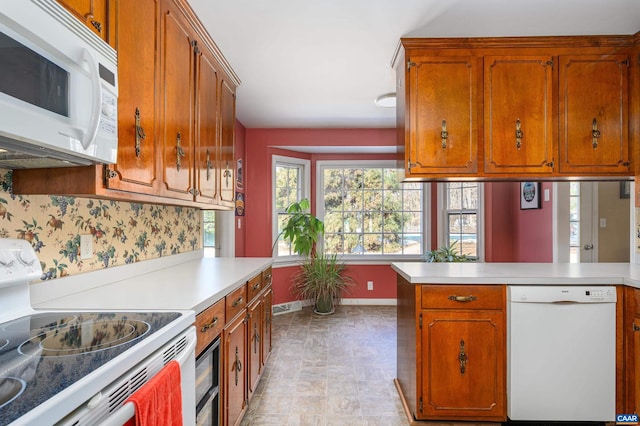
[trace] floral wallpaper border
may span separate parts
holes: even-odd
[[[20,238],[30,242],[38,255],[43,269],[42,281],[55,278],[192,251],[200,249],[202,244],[201,219],[200,209],[164,205],[146,204],[50,195],[16,195],[12,193],[12,171],[0,169],[0,238]],[[93,258],[80,259],[80,235],[90,234],[93,239]]]

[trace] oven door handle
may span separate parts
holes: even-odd
[[[133,402],[127,402],[119,409],[110,415],[106,420],[99,425],[101,426],[121,426],[131,419],[135,417],[135,406]],[[185,350],[181,352],[174,360],[178,361],[181,367],[185,364],[187,357],[195,353],[196,338],[188,343],[188,345]]]

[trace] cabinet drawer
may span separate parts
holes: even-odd
[[[247,287],[246,284],[232,292],[226,295],[225,300],[226,307],[225,312],[227,321],[231,320],[240,312],[244,309],[247,303],[247,296],[246,291]]]
[[[222,331],[225,324],[225,303],[224,298],[220,300],[203,311],[196,316],[197,341],[196,350],[197,355],[209,345]]]
[[[421,293],[422,301],[422,308],[455,309],[504,309],[505,297],[504,286],[496,285],[423,285]]]
[[[272,267],[269,267],[269,268],[263,271],[262,274],[263,288],[265,288],[272,284]]]
[[[247,284],[247,293],[248,293],[247,297],[248,301],[252,300],[259,294],[262,289],[264,285],[263,284],[262,275],[258,273],[258,275],[250,279]]]

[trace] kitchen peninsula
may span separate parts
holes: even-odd
[[[502,422],[506,420],[511,405],[508,381],[512,335],[510,320],[514,310],[508,294],[528,286],[545,287],[554,290],[588,288],[595,299],[600,289],[610,288],[610,295],[617,303],[610,305],[611,326],[603,334],[611,345],[603,341],[594,342],[595,346],[608,347],[612,358],[608,377],[615,390],[615,409],[611,403],[611,422],[615,413],[638,412],[638,385],[640,374],[636,366],[640,341],[640,265],[620,263],[580,264],[556,263],[445,263],[399,262],[391,265],[397,275],[398,315],[398,367],[396,384],[408,416],[420,420],[462,420]],[[546,319],[544,315],[532,317],[529,322],[538,323]],[[585,358],[585,352],[579,351],[574,360]]]

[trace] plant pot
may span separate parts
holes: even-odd
[[[321,297],[316,299],[314,309],[314,313],[321,315],[327,315],[334,314],[335,310],[333,298],[329,297]]]

